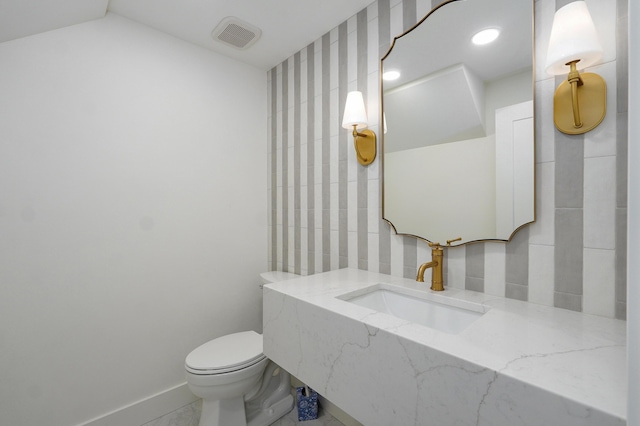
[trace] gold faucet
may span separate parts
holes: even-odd
[[[432,249],[432,261],[424,263],[419,267],[416,279],[417,282],[424,282],[424,274],[427,268],[432,268],[432,277],[431,290],[436,291],[444,291],[443,278],[443,249],[438,241],[434,243],[429,243],[429,245]],[[461,240],[461,236],[452,240],[447,240],[447,246],[450,246],[452,242]]]

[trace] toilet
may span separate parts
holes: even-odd
[[[191,392],[203,400],[202,410],[199,426],[268,426],[293,409],[294,401],[290,391],[290,375],[267,358],[263,353],[263,336],[253,331],[244,331],[219,337],[203,344],[188,354],[185,360],[186,380]],[[260,287],[267,283],[288,280],[299,276],[285,272],[273,271],[260,274]]]

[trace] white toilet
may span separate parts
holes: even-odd
[[[287,413],[293,408],[294,402],[290,390],[290,375],[263,355],[263,336],[251,330],[222,336],[200,346],[187,355],[185,362],[186,378],[190,390],[197,396],[203,399],[202,411],[199,426],[268,426]],[[282,272],[274,271],[260,274],[261,281],[260,286],[267,283],[281,281],[298,277],[298,275]]]

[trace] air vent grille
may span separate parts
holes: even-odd
[[[238,19],[234,17],[227,17],[220,22],[217,27],[213,30],[212,35],[213,39],[238,49],[246,49],[255,43],[261,35],[261,30],[254,26]]]

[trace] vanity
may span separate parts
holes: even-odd
[[[626,424],[626,322],[459,289],[436,292],[428,290],[428,284],[356,269],[342,269],[264,286],[264,354],[364,425],[469,425],[506,426],[523,425],[602,426]],[[439,305],[448,322],[459,322],[458,309],[471,316],[450,329],[436,324],[425,325],[421,318],[403,319],[396,313],[385,312],[375,301],[357,303],[362,299],[379,297],[382,290],[429,302],[421,308],[428,312],[430,305]],[[400,301],[403,312],[412,310]]]

